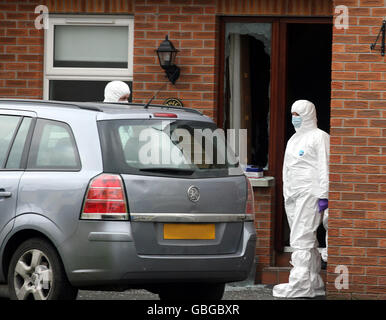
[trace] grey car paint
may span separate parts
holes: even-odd
[[[17,198],[18,188],[20,179],[23,173],[22,171],[6,172],[8,171],[0,172],[0,241],[10,230],[14,221],[15,211],[16,213]]]
[[[232,222],[212,220],[216,225],[216,240],[163,240],[161,231],[164,221],[86,221],[79,218],[86,190],[91,179],[103,172],[101,148],[98,136],[97,121],[112,119],[147,119],[155,112],[164,110],[155,108],[144,109],[140,105],[129,108],[92,104],[103,108],[103,112],[73,108],[66,108],[59,103],[38,101],[13,101],[0,99],[0,113],[34,112],[36,117],[64,122],[70,126],[75,138],[81,161],[81,170],[71,172],[45,171],[24,171],[12,172],[0,171],[0,177],[10,176],[14,180],[8,188],[17,198],[13,197],[14,205],[9,198],[0,200],[0,262],[7,243],[19,232],[25,230],[35,230],[46,236],[55,246],[63,262],[69,281],[75,286],[128,285],[180,281],[202,281],[227,282],[246,279],[254,260],[256,236],[253,221],[236,217]],[[130,213],[156,216],[165,213],[202,215],[211,221],[208,214],[226,216],[245,213],[246,185],[245,176],[233,176],[221,178],[189,179],[149,176],[122,175],[126,189]],[[172,110],[180,119],[213,122],[208,117],[192,112]],[[195,185],[202,191],[199,203],[189,202],[186,193],[190,185]],[[2,261],[0,267],[0,281],[5,281],[5,272]],[[84,106],[91,105],[78,103]]]

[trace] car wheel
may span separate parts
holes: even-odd
[[[13,300],[71,300],[76,298],[78,290],[70,285],[66,276],[61,260],[54,247],[48,241],[38,238],[33,238],[22,243],[17,249],[13,255],[9,266],[8,277],[8,282],[10,297]]]
[[[225,289],[225,284],[221,283],[202,283],[200,284],[179,284],[171,285],[161,288],[158,294],[161,300],[221,300],[223,296]]]

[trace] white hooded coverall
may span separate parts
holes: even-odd
[[[106,86],[104,91],[104,95],[105,97],[104,102],[118,102],[120,98],[126,95],[130,95],[130,89],[128,85],[125,82],[121,81],[110,81]]]
[[[329,134],[317,128],[317,122],[315,106],[311,102],[304,100],[298,100],[292,105],[291,112],[297,112],[302,119],[300,128],[295,128],[296,132],[288,141],[285,153],[283,168],[283,192],[287,217],[290,229],[290,244],[294,251],[291,257],[291,263],[293,267],[290,272],[289,283],[276,285],[273,289],[273,296],[278,297],[286,297],[290,298],[303,297],[313,297],[325,294],[323,280],[319,274],[321,267],[321,261],[316,233],[321,221],[321,214],[318,209],[318,199],[328,199],[329,173],[328,163],[329,159]]]

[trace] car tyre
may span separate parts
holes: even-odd
[[[32,238],[22,243],[14,253],[11,259],[8,272],[8,282],[10,298],[13,300],[74,300],[77,296],[78,290],[71,286],[66,276],[62,262],[55,248],[46,240],[39,238]]]
[[[169,285],[165,287],[161,288],[158,294],[161,300],[212,300],[214,301],[222,299],[225,289],[225,283],[202,283],[200,284],[181,284]]]

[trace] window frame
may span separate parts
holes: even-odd
[[[18,122],[20,126],[22,122],[22,118],[27,117],[32,118],[32,120],[27,137],[26,138],[25,144],[22,157],[20,167],[22,168],[16,169],[8,169],[2,166],[6,166],[12,146],[8,151],[4,164],[0,164],[0,172],[7,171],[25,171],[27,158],[28,156],[30,145],[31,140],[35,125],[36,121],[37,114],[33,111],[20,110],[8,109],[0,109],[0,116],[17,116],[21,118],[21,122]],[[11,142],[10,142],[13,147],[15,137],[16,138],[19,129],[18,127],[16,134]]]
[[[62,121],[52,120],[53,119],[38,118],[34,126],[34,130],[31,138],[29,147],[28,154],[25,165],[25,171],[52,172],[78,172],[82,170],[82,164],[76,140],[71,127],[68,123]],[[70,136],[71,143],[75,152],[76,167],[72,168],[60,167],[43,167],[39,168],[30,166],[30,162],[33,154],[37,158],[38,151],[38,147],[42,137],[43,130],[45,123],[52,123],[66,128]],[[34,159],[34,164],[36,165],[36,159]]]
[[[4,170],[8,161],[9,156],[14,143],[14,141],[16,137],[20,127],[23,120],[23,116],[18,115],[14,115],[0,114],[0,117],[4,117],[2,116],[9,117],[14,117],[18,118],[18,122],[17,123],[14,131],[7,147],[7,152],[6,150],[5,156],[3,160],[0,164],[0,169],[3,170]]]
[[[21,120],[18,126],[17,132],[13,139],[11,147],[7,155],[6,161],[5,161],[3,170],[6,171],[25,171],[27,163],[28,156],[32,138],[36,122],[36,118],[35,117],[27,116],[21,116]],[[15,142],[18,136],[20,129],[26,118],[32,119],[31,120],[26,137],[25,138],[24,144],[21,156],[19,168],[7,168],[8,162],[9,162],[9,158],[14,147]]]
[[[49,80],[68,80],[109,81],[116,80],[129,81],[133,82],[133,69],[134,47],[134,15],[50,15],[48,21],[48,29],[45,29],[44,38],[44,69],[43,92],[43,99],[49,100]],[[128,64],[127,68],[97,68],[63,67],[54,67],[54,31],[56,25],[81,26],[127,26],[129,38],[128,43]]]

